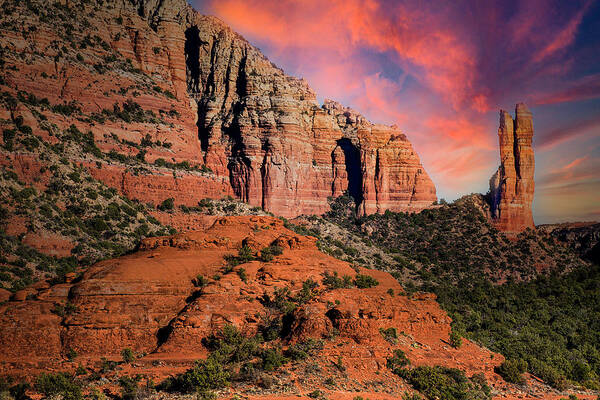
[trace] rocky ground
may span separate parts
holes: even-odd
[[[80,279],[57,285],[39,285],[24,299],[15,299],[0,306],[3,334],[0,338],[2,373],[30,377],[45,371],[76,371],[85,384],[115,390],[121,377],[139,375],[158,383],[170,375],[183,372],[216,351],[206,340],[228,326],[235,326],[249,339],[260,332],[257,350],[246,359],[254,365],[252,373],[242,374],[243,361],[227,361],[235,378],[227,390],[215,388],[219,393],[254,397],[272,394],[306,395],[317,390],[332,398],[343,398],[363,394],[371,398],[396,397],[413,389],[388,366],[395,350],[402,350],[412,367],[441,365],[461,369],[468,378],[481,373],[499,399],[547,393],[547,388],[531,381],[526,390],[506,383],[493,370],[504,358],[467,340],[458,348],[451,346],[449,317],[439,308],[434,295],[422,293],[407,296],[396,279],[382,271],[360,268],[318,252],[315,238],[298,235],[284,227],[281,220],[265,216],[221,217],[205,230],[143,240],[140,250],[130,255],[101,262],[87,269]],[[267,367],[264,350],[280,354],[274,367]],[[122,362],[124,349],[131,349],[133,359]]]

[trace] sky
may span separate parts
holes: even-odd
[[[505,0],[501,1],[391,0],[187,0],[200,12],[219,17],[258,48],[288,74],[305,78],[318,95],[318,100],[332,99],[357,110],[373,122],[397,125],[409,138],[436,186],[439,198],[453,200],[465,194],[487,192],[489,179],[499,165],[497,128],[500,108],[513,113],[516,102],[525,102],[533,112],[536,189],[533,210],[536,224],[570,221],[600,220],[600,0]]]

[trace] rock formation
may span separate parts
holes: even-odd
[[[255,334],[266,318],[281,318],[281,312],[264,299],[288,287],[290,300],[301,291],[305,281],[311,279],[318,283],[311,300],[298,304],[291,320],[286,320],[287,332],[276,342],[284,347],[310,338],[324,340],[324,349],[312,361],[328,372],[332,361],[343,358],[346,377],[335,378],[356,388],[373,380],[383,380],[388,391],[402,391],[401,380],[386,367],[386,360],[394,349],[403,349],[414,365],[441,365],[459,367],[470,375],[483,372],[491,383],[503,384],[493,370],[504,358],[467,340],[456,350],[447,344],[451,320],[436,302],[433,294],[418,293],[410,297],[405,296],[399,283],[387,272],[361,268],[358,273],[372,275],[380,284],[371,288],[329,288],[322,283],[324,273],[355,277],[357,273],[350,264],[321,253],[317,248],[315,238],[298,235],[284,227],[282,220],[270,217],[219,217],[208,229],[173,236],[145,239],[138,252],[119,258],[100,262],[86,270],[81,278],[70,282],[51,286],[44,282],[16,293],[9,302],[0,304],[0,375],[10,374],[31,376],[48,369],[71,370],[80,365],[95,369],[103,356],[111,360],[119,359],[122,349],[129,347],[139,356],[127,374],[145,373],[158,381],[168,375],[183,370],[206,356],[207,349],[201,340],[228,324],[233,324],[247,335]],[[243,244],[258,252],[268,246],[277,245],[284,250],[270,261],[253,260],[242,264],[227,272],[225,256],[235,254]],[[393,341],[387,341],[379,330],[393,328],[403,334]],[[77,352],[76,363],[66,361],[69,351]],[[194,283],[200,274],[206,279],[202,286]],[[311,377],[308,372],[305,377],[309,386]]]
[[[15,65],[17,73],[6,68],[5,84],[57,104],[75,102],[83,115],[59,115],[45,111],[47,122],[62,129],[73,123],[83,132],[91,131],[100,149],[133,156],[139,151],[127,145],[149,137],[155,145],[145,149],[146,166],[134,172],[118,160],[95,160],[86,164],[94,176],[132,198],[156,204],[171,196],[178,205],[194,206],[200,199],[233,195],[246,202],[283,216],[320,213],[328,209],[327,198],[349,191],[359,205],[359,211],[366,214],[386,211],[419,211],[436,201],[435,188],[407,138],[395,127],[372,124],[359,114],[332,101],[319,106],[314,92],[304,80],[286,75],[248,42],[216,18],[199,14],[183,0],[139,0],[128,2],[111,0],[96,8],[83,3],[74,16],[74,8],[45,7],[43,1],[36,7],[47,18],[43,21],[24,6],[17,4],[12,15],[20,13],[26,17],[17,24],[4,26],[0,45],[7,49],[6,62]],[[98,114],[105,116],[128,101],[135,101],[147,113],[162,117],[159,121],[120,121],[110,118],[98,124]],[[174,174],[153,164],[158,159],[206,167],[202,174],[179,170]],[[27,40],[23,40],[20,25],[37,27]],[[68,28],[46,22],[64,18],[74,21]],[[49,140],[54,138],[32,124],[35,133]],[[54,45],[73,39],[73,50]],[[7,57],[12,51],[21,57]]]
[[[235,195],[249,203],[286,216],[307,213],[320,213],[327,209],[326,197],[339,195],[347,189],[355,199],[363,213],[381,212],[385,210],[420,210],[436,200],[435,189],[407,139],[396,128],[372,124],[359,114],[332,101],[326,101],[322,107],[318,106],[315,94],[305,81],[287,76],[270,62],[254,47],[215,20],[190,12],[186,22],[186,62],[187,92],[198,104],[198,134],[206,164],[218,173],[228,174]]]
[[[501,164],[490,180],[490,187],[489,198],[493,222],[502,231],[509,234],[516,234],[526,229],[535,227],[531,209],[534,193],[534,155],[532,146],[533,130],[532,114],[524,103],[518,103],[516,107],[514,120],[508,112],[500,110],[500,125],[498,130]]]

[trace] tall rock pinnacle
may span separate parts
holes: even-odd
[[[534,228],[534,224],[531,207],[534,194],[534,169],[535,165],[534,154],[532,146],[533,130],[532,114],[525,104],[517,103],[515,111],[515,120],[507,111],[500,110],[500,121],[498,130],[501,164],[490,180],[490,202],[493,222],[500,230],[510,234],[516,234],[528,228]]]

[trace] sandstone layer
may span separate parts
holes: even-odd
[[[73,371],[79,366],[116,380],[120,376],[142,374],[158,382],[167,376],[183,372],[209,353],[202,340],[231,323],[247,336],[253,336],[265,323],[282,316],[269,300],[286,289],[290,300],[302,292],[304,282],[311,280],[318,283],[308,301],[300,303],[287,320],[275,345],[284,348],[310,339],[323,340],[323,348],[307,361],[287,365],[275,380],[286,385],[286,393],[299,397],[319,387],[334,398],[352,398],[358,393],[374,398],[395,398],[411,388],[386,367],[386,360],[397,349],[404,351],[412,365],[441,365],[460,369],[468,375],[483,374],[494,389],[498,399],[560,398],[558,393],[550,393],[533,377],[528,377],[528,391],[506,383],[493,371],[505,358],[464,338],[460,349],[450,346],[451,319],[440,308],[433,294],[419,293],[407,297],[397,281],[387,272],[358,268],[318,251],[315,238],[299,235],[285,228],[281,220],[263,216],[239,217],[218,217],[206,229],[172,236],[145,239],[138,252],[115,259],[99,262],[85,271],[81,277],[69,276],[66,283],[51,285],[41,282],[12,295],[8,301],[0,304],[0,375],[31,377],[46,371]],[[235,255],[244,244],[258,255],[268,246],[279,245],[283,252],[268,261],[250,260],[228,270],[226,256]],[[328,287],[323,281],[327,273],[354,278],[359,274],[369,275],[379,281],[377,286],[361,289],[353,286],[338,288]],[[123,348],[131,348],[136,356],[134,363],[119,365],[116,371],[106,371],[104,359],[120,361]],[[256,386],[233,387],[227,398],[233,393],[254,394]],[[392,341],[381,332],[391,329],[398,333]],[[285,398],[276,389],[272,394],[255,398]],[[327,388],[326,379],[334,377],[337,389]],[[204,276],[204,284],[198,285],[198,276]]]
[[[324,339],[324,348],[314,361],[331,369],[331,362],[342,357],[348,375],[361,385],[371,380],[383,379],[392,391],[401,389],[403,383],[384,366],[393,349],[403,349],[414,365],[443,365],[461,368],[469,374],[484,373],[493,384],[503,384],[493,369],[503,358],[466,340],[460,350],[449,346],[450,318],[439,307],[433,294],[403,295],[401,286],[390,274],[380,271],[360,269],[358,273],[370,275],[379,281],[379,285],[368,289],[350,288],[331,289],[321,283],[325,273],[354,277],[358,272],[348,264],[317,251],[316,238],[300,236],[284,228],[282,221],[269,217],[219,217],[208,229],[167,237],[145,239],[139,252],[116,259],[100,262],[86,270],[81,278],[59,285],[39,284],[14,295],[11,301],[0,305],[0,374],[22,374],[29,376],[50,369],[73,369],[78,364],[94,369],[98,367],[101,358],[120,359],[120,351],[128,346],[139,356],[129,373],[144,373],[159,379],[169,374],[183,370],[208,353],[201,340],[228,324],[233,324],[248,336],[254,334],[269,315],[276,315],[264,299],[279,290],[289,288],[291,297],[300,292],[304,281],[312,279],[318,283],[314,297],[296,309],[287,334],[280,341],[285,346],[311,338]],[[234,271],[224,272],[225,256],[236,253],[243,244],[258,252],[274,243],[282,248],[284,252],[270,261],[251,261],[237,266]],[[393,328],[404,334],[393,342],[386,340],[379,330]],[[193,283],[200,274],[207,279],[207,285],[201,288]],[[66,356],[74,350],[77,355],[77,363],[69,362]]]
[[[532,149],[533,127],[532,114],[524,103],[517,103],[514,120],[509,113],[503,110],[500,111],[500,125],[498,130],[501,165],[490,180],[490,189],[489,196],[493,221],[498,228],[508,234],[516,234],[528,228],[535,228],[531,207],[533,199],[535,186],[534,179],[534,171],[535,165],[533,147]]]
[[[286,75],[247,41],[216,18],[199,14],[183,0],[127,2],[112,0],[95,7],[85,2],[70,2],[68,7],[32,0],[29,7],[17,1],[3,26],[1,41],[5,65],[2,89],[14,94],[19,90],[48,100],[50,105],[74,105],[77,111],[67,112],[51,107],[40,108],[21,106],[27,124],[38,135],[52,142],[51,129],[65,129],[73,124],[83,132],[91,131],[100,150],[134,158],[143,150],[138,167],[115,156],[107,160],[72,155],[74,161],[83,161],[97,178],[132,198],[155,204],[172,197],[177,204],[193,206],[201,199],[233,195],[246,202],[283,216],[320,213],[328,209],[327,198],[347,191],[355,198],[360,212],[366,214],[386,211],[419,211],[436,201],[435,188],[406,136],[395,127],[372,124],[356,112],[330,100],[319,106],[314,92],[304,80]],[[175,173],[156,163],[160,159],[204,168],[199,173],[179,168]],[[132,117],[121,117],[124,109],[139,113]],[[6,110],[9,117],[15,112]]]

